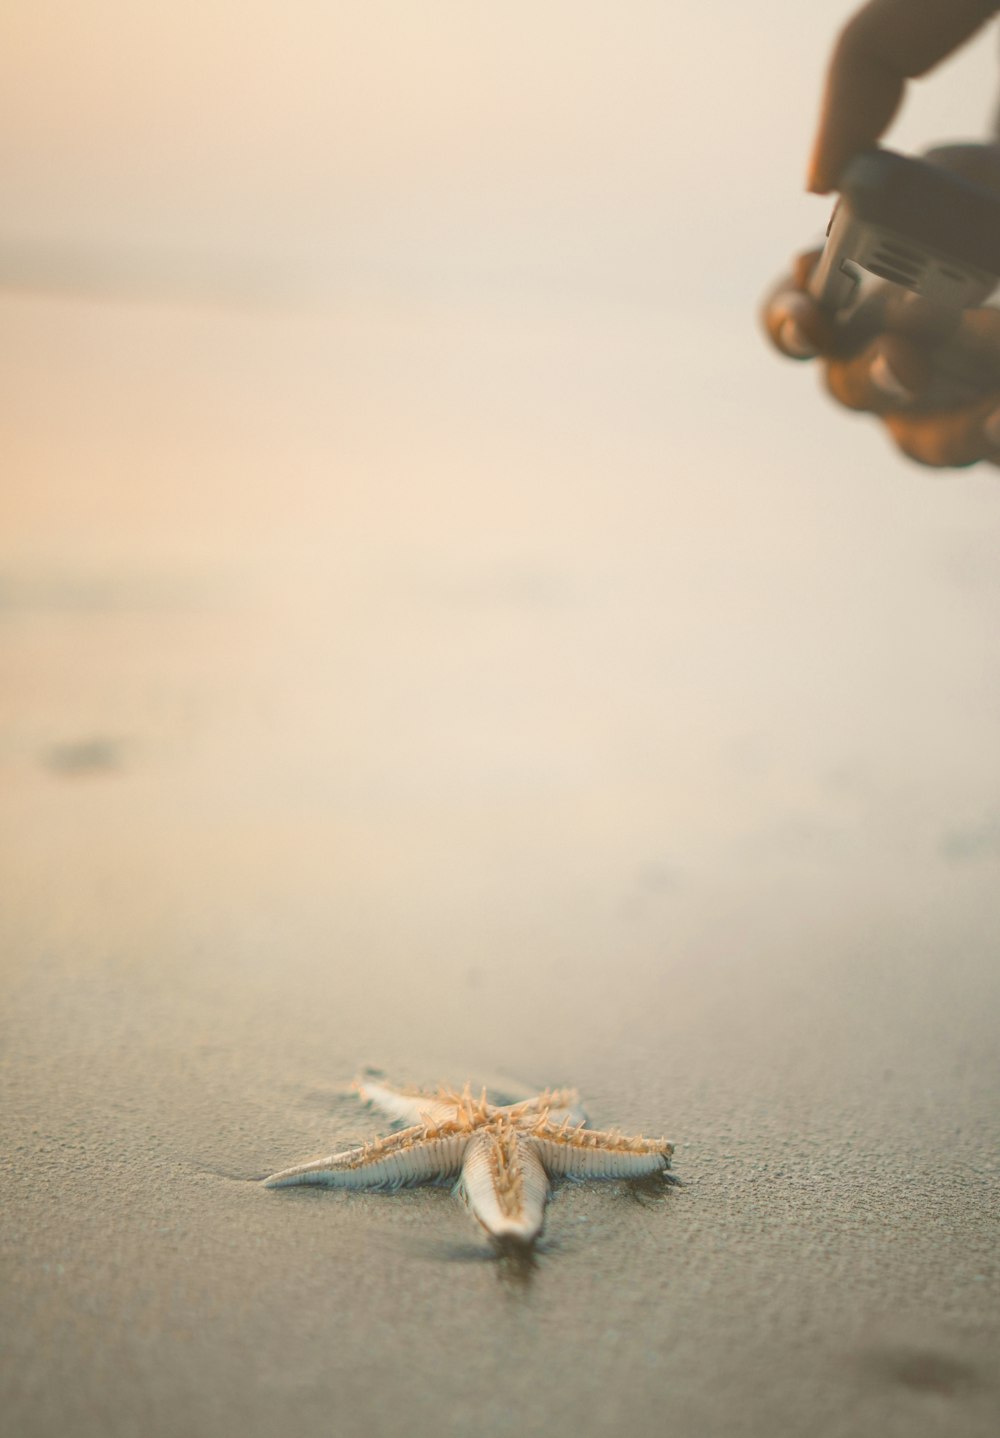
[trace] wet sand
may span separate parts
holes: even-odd
[[[778,453],[768,430],[781,379],[765,368],[721,427],[687,431],[617,378],[644,347],[669,362],[656,324],[639,313],[529,316],[483,306],[286,316],[24,297],[3,304],[17,487],[5,499],[0,626],[4,1149],[3,1410],[12,1435],[357,1433],[598,1435],[677,1428],[692,1434],[992,1435],[1000,1413],[997,1228],[1000,767],[997,750],[1000,490],[989,476],[918,477],[824,410],[826,446],[793,422]],[[558,1190],[533,1268],[498,1260],[446,1190],[372,1195],[261,1190],[254,1177],[380,1131],[342,1087],[367,1062],[401,1081],[579,1086],[595,1124],[673,1137],[683,1188],[660,1195],[589,1183]],[[711,334],[685,383],[714,366]],[[753,374],[755,335],[735,342]]]

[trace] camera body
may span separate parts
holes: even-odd
[[[811,294],[828,312],[838,314],[850,310],[860,295],[864,273],[903,287],[937,304],[958,310],[984,303],[1000,282],[1000,197],[960,176],[922,160],[877,148],[860,153],[847,167],[841,181],[840,194],[827,231],[826,244],[809,286]]]

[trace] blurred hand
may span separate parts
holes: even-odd
[[[842,405],[878,415],[900,450],[919,463],[941,467],[961,467],[984,461],[1000,465],[1000,312],[986,307],[956,315],[889,285],[872,293],[846,322],[837,323],[824,315],[805,291],[819,250],[800,256],[791,275],[780,281],[765,303],[763,324],[781,352],[795,359],[823,358],[827,387]],[[897,111],[907,80],[925,73],[972,35],[1000,6],[995,0],[872,0],[847,24],[833,52],[809,175],[809,188],[818,194],[832,190],[849,159],[878,140]],[[925,157],[1000,192],[1000,144],[942,147]]]

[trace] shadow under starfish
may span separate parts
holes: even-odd
[[[405,1127],[381,1140],[272,1174],[263,1183],[272,1188],[306,1184],[355,1189],[391,1190],[410,1185],[455,1181],[455,1188],[502,1255],[529,1253],[539,1236],[552,1181],[560,1178],[649,1179],[658,1176],[670,1182],[671,1142],[589,1129],[575,1090],[547,1090],[530,1099],[508,1104],[490,1104],[484,1090],[477,1098],[469,1091],[398,1089],[380,1081],[364,1079],[354,1083],[359,1097]]]

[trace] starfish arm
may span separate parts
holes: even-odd
[[[379,1081],[366,1078],[358,1078],[353,1086],[362,1101],[370,1104],[395,1121],[411,1125],[443,1121],[452,1115],[457,1105],[449,1096],[412,1089],[400,1089]]]
[[[449,1124],[433,1128],[417,1125],[379,1141],[277,1172],[264,1180],[264,1186],[272,1188],[306,1184],[357,1189],[397,1188],[402,1186],[445,1181],[458,1175],[469,1138],[468,1132]]]
[[[549,1188],[548,1177],[534,1149],[511,1124],[502,1123],[476,1133],[468,1143],[462,1165],[460,1189],[472,1214],[493,1238],[526,1246],[532,1244],[541,1230]]]
[[[566,1122],[573,1127],[585,1126],[587,1119],[587,1112],[578,1102],[567,1106],[554,1107],[546,1111],[545,1116],[548,1122],[554,1125],[561,1125]]]
[[[523,1118],[530,1119],[546,1117],[550,1123],[560,1124],[567,1121],[574,1125],[586,1123],[586,1113],[580,1102],[579,1092],[574,1089],[544,1090],[536,1096],[504,1107],[502,1111],[508,1117],[518,1119]]]
[[[614,1132],[592,1131],[566,1125],[554,1126],[542,1120],[528,1134],[527,1140],[534,1148],[547,1173],[555,1177],[603,1178],[612,1179],[643,1177],[669,1169],[673,1145],[662,1139],[630,1138]]]

